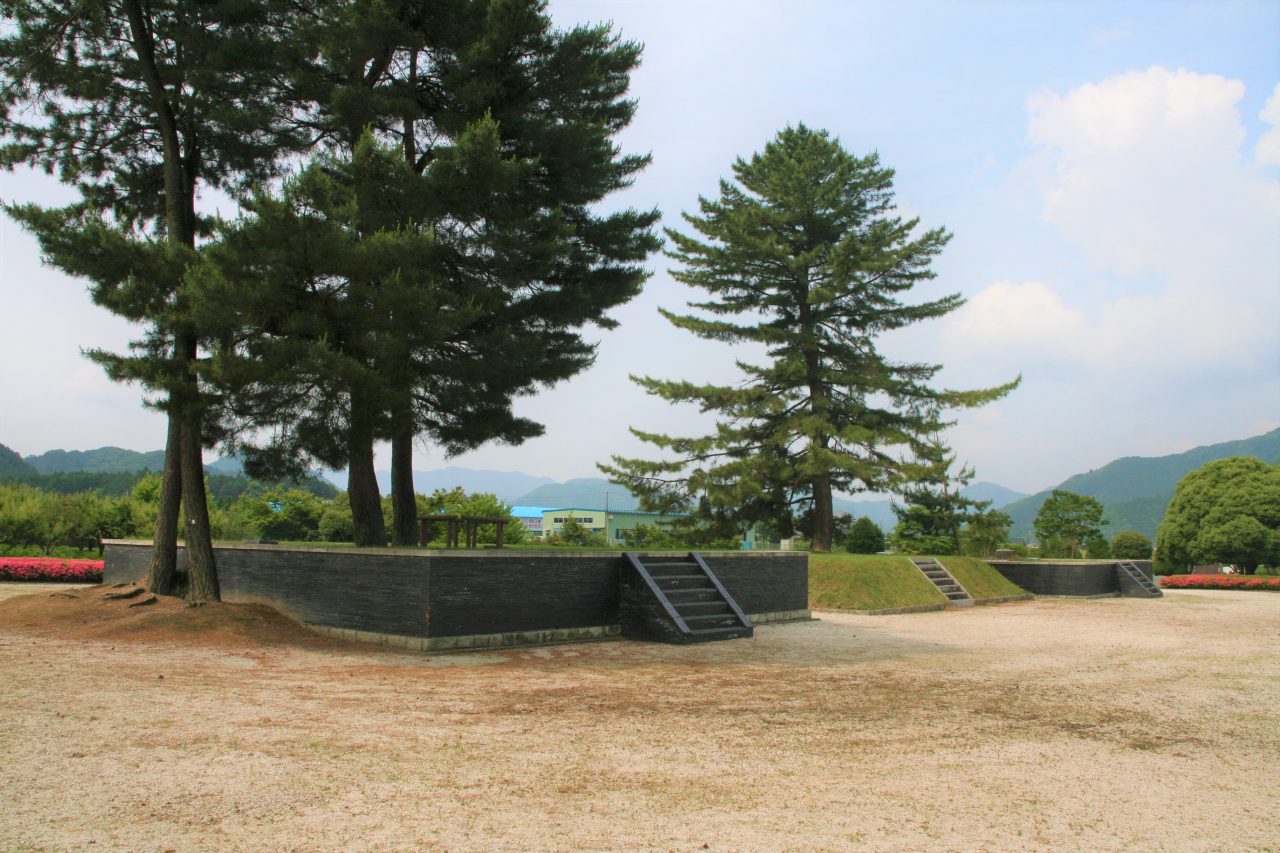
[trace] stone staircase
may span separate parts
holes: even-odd
[[[1149,598],[1162,597],[1163,593],[1149,577],[1134,563],[1126,561],[1120,561],[1116,564],[1119,590],[1121,595],[1127,597],[1142,597]]]
[[[973,606],[974,602],[970,595],[936,559],[929,557],[911,557],[911,561],[939,590],[948,599],[948,603],[952,606],[960,607]]]
[[[681,560],[667,556],[642,558],[628,551],[625,555],[629,566],[622,579],[620,617],[624,636],[681,644],[696,643],[749,637],[753,636],[753,625],[699,554],[691,553]]]

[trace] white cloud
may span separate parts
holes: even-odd
[[[1048,285],[1041,282],[1024,282],[1001,281],[983,290],[947,321],[943,335],[957,344],[972,338],[976,341],[999,341],[1001,348],[1034,346],[1047,349],[1067,348],[1086,331],[1084,317],[1064,304],[1060,296]]]
[[[1065,95],[1042,93],[1029,98],[1029,138],[1037,147],[1033,171],[1039,175],[1044,218],[1094,269],[1087,274],[1046,269],[1040,282],[996,282],[980,292],[944,326],[944,341],[960,358],[1019,354],[1097,372],[1118,371],[1151,379],[1205,375],[1252,376],[1276,385],[1276,329],[1280,322],[1280,198],[1276,184],[1244,157],[1245,132],[1237,105],[1244,93],[1243,83],[1218,76],[1157,67],[1078,87]]]
[[[1243,154],[1245,131],[1237,105],[1244,93],[1243,83],[1218,76],[1155,67],[1077,88],[1064,96],[1044,92],[1029,99],[1029,137],[1050,169],[1044,187],[1044,217],[1099,265],[1123,275],[1159,274],[1178,281],[1219,268],[1217,262],[1251,243],[1266,242],[1274,255],[1274,228],[1262,230],[1263,223],[1280,224],[1269,180],[1251,168]]]
[[[1259,139],[1254,156],[1261,165],[1280,166],[1280,83],[1277,83],[1259,116],[1264,121],[1273,126]]]

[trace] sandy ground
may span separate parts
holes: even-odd
[[[41,593],[47,594],[55,592],[69,591],[87,589],[85,584],[33,583],[0,582],[0,601],[22,596],[33,595],[32,589],[36,589]],[[0,623],[1,628],[4,623]]]
[[[41,595],[0,605],[0,850],[1069,850],[1280,850],[1280,594],[1182,591],[1158,600],[1056,600],[904,616],[821,615],[821,621],[758,628],[755,639],[686,647],[624,642],[433,657],[384,651],[312,637],[267,616],[219,606],[185,611],[169,601],[118,617],[120,605]],[[115,627],[98,624],[111,606]]]

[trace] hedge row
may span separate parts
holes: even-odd
[[[1251,576],[1206,574],[1187,574],[1161,577],[1160,583],[1163,588],[1170,589],[1235,589],[1280,591],[1280,577],[1267,577],[1263,578]]]
[[[45,557],[0,557],[0,581],[46,581],[70,583],[98,583],[102,581],[104,564],[102,560],[68,559]]]

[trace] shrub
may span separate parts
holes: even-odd
[[[1093,559],[1104,559],[1113,557],[1110,545],[1106,539],[1100,534],[1089,538],[1086,545],[1086,550],[1088,558]]]
[[[879,527],[867,516],[861,516],[851,527],[844,544],[848,553],[869,554],[875,554],[885,549],[885,536]]]
[[[1111,548],[1112,554],[1116,559],[1129,560],[1137,559],[1141,560],[1150,559],[1152,555],[1153,547],[1151,540],[1139,532],[1131,530],[1124,530],[1115,534],[1111,541]]]
[[[98,583],[102,582],[103,560],[64,559],[43,557],[0,557],[0,581],[46,581],[70,583]]]

